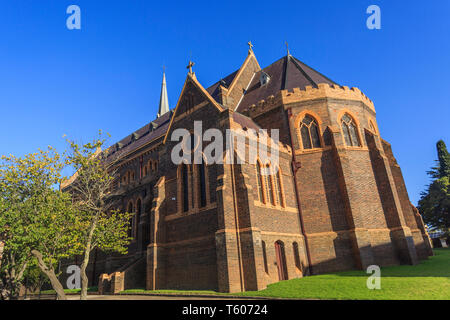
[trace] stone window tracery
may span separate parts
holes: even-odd
[[[307,149],[320,148],[321,145],[318,126],[317,122],[312,116],[306,115],[303,119],[300,124],[300,132],[303,148],[303,149]]]
[[[360,147],[361,145],[360,138],[359,140],[357,126],[354,120],[350,115],[346,113],[341,119],[341,126],[344,137],[345,142],[347,146],[355,146]]]

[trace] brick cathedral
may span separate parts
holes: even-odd
[[[93,253],[87,271],[92,284],[98,284],[101,292],[118,292],[128,288],[217,290],[223,292],[235,292],[264,289],[270,283],[311,275],[350,269],[364,269],[373,264],[381,266],[418,263],[432,254],[429,238],[420,215],[409,199],[400,167],[397,163],[389,143],[381,138],[373,102],[358,89],[341,86],[289,54],[262,69],[250,45],[248,55],[239,69],[207,88],[202,86],[189,63],[189,70],[176,106],[170,111],[164,75],[158,114],[155,119],[106,150],[108,164],[118,172],[115,187],[110,196],[121,210],[135,213],[130,231],[133,238],[126,256]],[[223,132],[228,129],[279,129],[279,170],[271,175],[261,175],[261,168],[271,165],[266,163],[218,164],[203,163],[175,165],[171,160],[171,151],[175,144],[169,137],[176,128],[184,128],[192,132],[194,121],[202,121],[203,129],[216,128]]]

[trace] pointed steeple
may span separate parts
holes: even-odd
[[[160,99],[158,115],[157,116],[159,117],[163,115],[168,112],[169,112],[169,105],[167,92],[166,81],[165,72],[163,72],[163,77],[161,89]]]

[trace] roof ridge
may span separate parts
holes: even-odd
[[[303,70],[303,68],[300,68],[302,67],[297,64],[300,63],[304,65],[310,69],[334,84],[339,85],[339,84],[323,74],[312,67],[308,65],[302,61],[291,55],[290,55],[293,59],[295,65]]]
[[[317,83],[313,80],[299,64],[296,60],[296,58],[295,58],[292,60],[294,64],[297,68],[305,77],[314,87],[317,87]]]
[[[136,133],[145,128],[148,127],[157,120],[161,120],[161,117],[158,117],[153,120],[140,127],[132,132],[121,139],[112,144],[110,147],[120,143],[125,144],[123,143],[128,143],[131,141],[123,141],[130,137],[135,133]],[[157,123],[158,127],[159,127],[165,124],[166,122],[170,121],[172,114],[170,113],[166,120],[162,121],[161,123]],[[143,136],[147,133],[145,133],[140,136],[141,137]],[[170,111],[168,113],[172,111],[170,109]]]
[[[288,78],[288,70],[289,60],[290,54],[288,53],[285,57],[284,65],[283,69],[284,75],[282,79],[281,88],[279,89],[284,90],[287,88]]]

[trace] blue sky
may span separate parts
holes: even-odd
[[[50,145],[63,151],[65,144],[63,134],[85,141],[93,137],[99,129],[110,132],[112,142],[122,138],[153,119],[157,113],[163,64],[166,66],[170,106],[174,107],[186,75],[186,64],[191,57],[196,64],[194,68],[198,79],[206,87],[240,67],[247,54],[247,41],[251,40],[261,66],[266,66],[286,54],[284,42],[288,41],[292,54],[342,85],[358,87],[375,102],[381,136],[392,144],[395,155],[402,168],[411,200],[416,203],[429,180],[426,173],[436,160],[435,142],[443,138],[450,147],[449,121],[450,82],[448,78],[450,71],[450,18],[450,1],[377,1],[373,0],[319,1],[251,1],[157,2],[132,0],[102,1],[70,0],[11,1],[0,0],[0,154],[22,155]],[[366,8],[372,3],[381,7],[382,30],[366,29]],[[81,30],[67,30],[66,25],[66,7],[76,3],[81,9]]]

